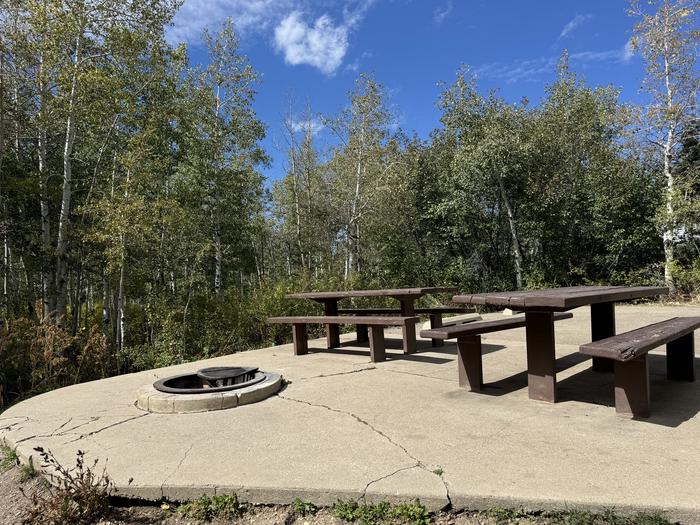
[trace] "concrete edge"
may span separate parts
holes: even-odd
[[[450,493],[449,498],[426,497],[420,494],[411,494],[399,495],[368,490],[363,500],[369,503],[384,501],[394,504],[409,502],[418,499],[430,512],[437,512],[448,507],[454,511],[483,511],[496,508],[522,509],[528,511],[543,511],[556,512],[577,510],[581,511],[598,512],[613,510],[619,514],[627,515],[642,512],[663,514],[667,519],[685,524],[700,524],[700,514],[695,509],[686,507],[660,507],[641,504],[634,505],[618,504],[607,502],[592,502],[530,498],[507,498],[487,495]],[[359,500],[363,499],[363,491],[324,490],[300,487],[288,488],[231,486],[186,486],[165,484],[160,486],[115,485],[113,495],[128,499],[151,501],[165,500],[179,502],[190,501],[205,495],[212,495],[236,494],[242,501],[256,505],[289,505],[297,498],[325,507],[330,507],[340,499],[347,500]],[[6,437],[1,440],[8,446],[15,449],[21,462],[28,465],[30,457],[35,458],[36,454],[20,444],[16,445]],[[49,472],[35,462],[34,469],[50,482]]]

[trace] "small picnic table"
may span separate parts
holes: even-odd
[[[306,292],[288,294],[286,298],[299,299],[309,299],[323,304],[325,316],[338,316],[338,303],[341,299],[357,297],[389,297],[400,301],[400,316],[415,317],[415,301],[424,295],[439,293],[454,293],[457,288],[447,287],[419,287],[415,288],[385,289],[363,290]],[[328,324],[327,329],[327,348],[337,348],[340,344],[340,332],[338,324]],[[415,352],[415,341],[412,348],[408,349],[409,353]]]
[[[591,332],[592,342],[615,335],[615,302],[663,295],[669,293],[666,287],[578,286],[538,290],[472,294],[454,296],[452,301],[460,304],[487,305],[504,307],[525,312],[526,343],[529,398],[552,402],[556,402],[556,386],[554,322],[554,312],[561,312],[588,305],[591,309]],[[593,357],[593,369],[597,371],[612,371],[613,363],[610,359]]]

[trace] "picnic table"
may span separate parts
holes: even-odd
[[[305,292],[288,294],[286,298],[299,299],[309,299],[323,304],[325,316],[338,316],[338,302],[343,299],[358,297],[388,297],[398,300],[400,304],[400,316],[405,317],[415,317],[415,301],[425,295],[439,293],[454,293],[457,288],[447,287],[419,287],[415,288],[383,289],[337,291]],[[340,330],[338,324],[327,324],[327,348],[335,348],[340,346]],[[410,344],[411,348],[407,349],[409,353],[415,352],[415,337]]]
[[[526,344],[529,398],[552,402],[556,402],[556,387],[554,321],[554,312],[562,312],[588,305],[591,309],[591,333],[592,341],[596,341],[615,335],[615,302],[630,300],[667,294],[669,289],[663,287],[583,286],[535,290],[471,294],[454,296],[452,302],[460,304],[499,306],[525,312]],[[613,363],[610,359],[593,357],[593,369],[597,371],[612,371]]]

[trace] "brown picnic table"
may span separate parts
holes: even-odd
[[[417,287],[413,288],[359,290],[336,291],[306,292],[288,294],[286,298],[299,299],[308,299],[324,304],[324,316],[338,316],[338,302],[343,299],[358,297],[388,297],[398,300],[400,304],[400,316],[405,317],[415,317],[415,301],[425,295],[439,293],[454,293],[457,288],[447,287]],[[338,324],[327,324],[327,348],[335,348],[340,346],[340,332]],[[409,344],[413,347],[407,349],[408,353],[416,352],[415,339]]]
[[[591,309],[591,333],[592,341],[596,341],[615,335],[615,302],[631,300],[668,294],[668,289],[664,287],[578,286],[536,290],[471,294],[454,296],[452,301],[459,304],[486,305],[503,307],[525,312],[526,344],[529,398],[552,402],[556,402],[556,386],[554,320],[554,312],[562,312],[588,305]],[[597,371],[612,371],[614,363],[610,359],[593,357],[593,369]]]

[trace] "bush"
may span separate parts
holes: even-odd
[[[48,475],[52,481],[52,486],[48,486],[46,495],[34,494],[31,499],[32,507],[23,521],[24,525],[88,525],[105,516],[109,508],[109,497],[113,484],[103,470],[99,475],[95,471],[97,460],[90,466],[86,465],[84,451],[77,451],[76,466],[70,469],[62,466],[50,451],[38,447],[34,449],[42,459],[42,466],[50,471]]]

